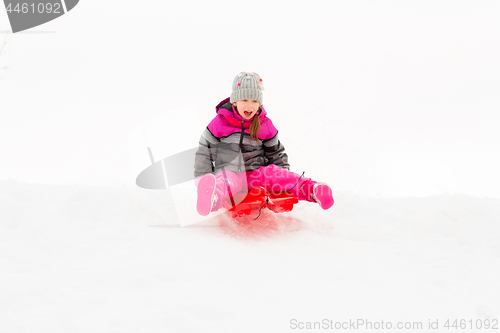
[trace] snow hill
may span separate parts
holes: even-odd
[[[164,198],[159,192],[111,187],[75,185],[40,185],[9,180],[0,182],[0,295],[0,332],[290,332],[292,320],[315,322],[325,319],[341,322],[358,319],[391,322],[423,322],[426,326],[429,320],[464,319],[493,319],[499,317],[500,246],[498,217],[500,213],[499,199],[480,199],[463,195],[443,195],[424,198],[367,198],[339,193],[333,210],[323,211],[313,203],[301,203],[290,213],[279,214],[265,213],[252,225],[238,224],[220,216],[210,224],[182,228],[171,223]]]
[[[446,319],[471,321],[474,325],[500,319],[500,178],[499,174],[500,42],[500,2],[413,1],[353,2],[311,1],[191,2],[86,0],[60,18],[19,34],[11,34],[6,13],[0,7],[0,332],[253,332],[325,331],[305,328],[323,321],[337,323],[362,320],[378,323],[423,323],[420,332],[429,331],[429,322],[440,321],[438,331],[446,331]],[[336,205],[326,212],[313,203],[301,202],[288,214],[265,213],[253,224],[235,223],[222,215],[203,223],[179,228],[176,206],[169,191],[136,189],[135,176],[151,163],[146,147],[152,147],[155,161],[196,145],[204,126],[215,116],[214,106],[229,95],[233,77],[242,70],[260,73],[265,86],[264,104],[279,132],[294,171],[333,186]]]

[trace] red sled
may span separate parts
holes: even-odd
[[[231,218],[235,218],[247,216],[252,212],[252,209],[256,209],[267,208],[276,213],[288,212],[292,210],[294,204],[298,203],[298,199],[287,192],[268,192],[261,186],[253,188],[249,193],[238,193],[228,200],[223,201],[223,207],[227,209],[227,212]]]

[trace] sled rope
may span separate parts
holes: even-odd
[[[222,172],[224,177],[223,179],[227,186],[227,188],[229,195],[232,206],[235,206],[235,204],[232,192],[230,187],[229,184],[230,183],[225,172],[225,169],[222,169]]]
[[[262,209],[267,205],[268,205],[269,201],[269,197],[268,195],[269,191],[266,191],[266,202],[260,207],[258,216],[254,219],[254,221],[258,219],[260,217]],[[304,176],[305,172],[305,170],[300,177],[299,177],[297,181],[293,187],[285,191],[288,192],[290,191],[297,186],[301,178]]]
[[[260,217],[262,209],[267,205],[268,205],[269,201],[269,196],[267,194],[268,192],[266,191],[266,202],[260,207],[258,216],[254,219],[254,221],[258,219]]]
[[[288,192],[290,191],[297,186],[301,178],[304,176],[305,172],[305,170],[300,177],[298,179],[295,185],[291,188],[285,191]]]

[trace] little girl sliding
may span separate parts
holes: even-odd
[[[231,96],[220,102],[216,107],[217,116],[210,122],[202,134],[195,160],[195,174],[197,185],[197,210],[200,215],[205,216],[211,212],[219,210],[222,206],[222,202],[240,191],[260,186],[264,187],[268,191],[287,191],[301,200],[319,203],[320,207],[325,210],[330,208],[334,202],[331,189],[327,184],[314,181],[289,171],[288,158],[283,146],[278,139],[278,133],[262,104],[263,98],[263,85],[262,80],[256,72],[241,72],[233,81]]]

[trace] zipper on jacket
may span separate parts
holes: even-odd
[[[241,160],[240,158],[238,170],[241,171],[242,171],[241,165],[243,161],[243,154],[242,143],[244,135],[244,122],[242,119],[241,124],[241,132],[239,145],[241,156]]]
[[[240,150],[242,150],[242,144],[244,133],[244,123],[242,120],[241,125],[241,133],[239,145],[240,146]]]

